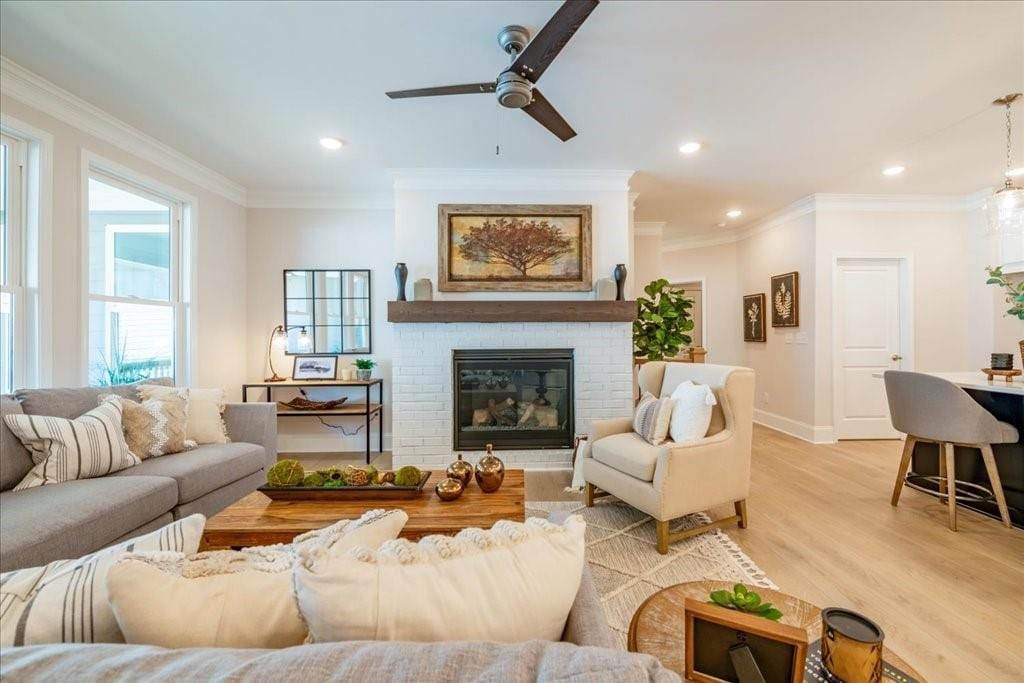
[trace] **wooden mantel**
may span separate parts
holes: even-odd
[[[630,322],[634,320],[636,311],[636,301],[576,300],[439,300],[435,301],[388,301],[388,321],[394,323],[513,322]]]

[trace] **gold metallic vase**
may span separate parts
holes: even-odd
[[[840,608],[827,608],[822,610],[823,633],[821,643],[822,660],[827,670],[836,677],[847,683],[881,683],[883,668],[883,650],[884,634],[881,628],[872,621],[853,611]]]
[[[477,483],[483,492],[488,493],[496,491],[500,488],[504,477],[504,464],[498,457],[493,454],[493,446],[490,444],[486,444],[486,453],[478,462],[475,469],[475,478]]]
[[[473,478],[474,466],[463,459],[461,454],[458,454],[458,459],[450,464],[447,468],[446,473],[451,478],[460,480],[464,486],[467,486]]]
[[[439,482],[435,487],[435,494],[443,501],[452,501],[460,497],[463,492],[465,487],[461,481],[457,479],[449,477]]]

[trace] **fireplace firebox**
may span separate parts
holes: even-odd
[[[453,350],[453,386],[454,400],[453,441],[455,450],[483,450],[486,444],[493,444],[496,449],[571,449],[574,434],[573,349],[495,349],[491,350]]]

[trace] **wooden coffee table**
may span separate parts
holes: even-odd
[[[698,581],[678,584],[664,589],[652,595],[639,606],[630,623],[627,644],[629,651],[653,655],[661,661],[662,665],[684,677],[685,673],[685,631],[684,604],[687,597],[705,601],[709,599],[710,592],[721,589],[731,589],[734,584],[722,581]],[[783,612],[780,623],[807,629],[809,643],[821,638],[822,628],[819,608],[812,604],[775,590],[753,587],[765,601],[771,602]],[[924,683],[924,678],[908,664],[888,648],[884,648],[883,655],[884,660]],[[883,681],[892,681],[886,677]]]
[[[489,528],[496,522],[503,519],[525,521],[525,479],[523,470],[507,470],[501,489],[492,493],[485,493],[472,481],[461,497],[455,501],[443,502],[434,493],[434,486],[446,476],[442,470],[433,472],[422,492],[413,497],[377,497],[355,494],[340,500],[273,501],[259,491],[250,494],[208,520],[202,537],[201,550],[289,543],[297,535],[327,526],[341,519],[353,519],[370,509],[403,509],[410,517],[399,536],[413,540],[432,534],[454,534],[467,527]]]

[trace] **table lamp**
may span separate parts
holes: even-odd
[[[265,379],[266,382],[276,382],[285,381],[287,378],[278,375],[273,363],[274,352],[285,348],[287,343],[287,331],[290,329],[301,329],[297,341],[297,349],[298,353],[309,353],[312,349],[312,341],[307,331],[305,326],[296,326],[286,327],[282,325],[277,325],[272,331],[268,345],[267,358],[271,373],[270,377]]]

